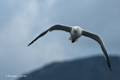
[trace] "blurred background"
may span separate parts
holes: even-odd
[[[84,37],[79,38],[78,42],[76,42],[72,44],[68,39],[70,35],[68,33],[60,31],[54,31],[47,34],[33,44],[31,46],[27,47],[28,44],[42,32],[49,28],[50,27],[55,24],[59,24],[71,26],[80,26],[81,28],[90,32],[98,34],[102,39],[108,52],[109,57],[110,56],[120,56],[120,30],[120,1],[118,0],[65,0],[0,0],[0,76],[1,80],[12,80],[17,78],[15,77],[6,77],[6,75],[17,75],[21,74],[28,73],[38,68],[40,68],[46,65],[56,61],[74,60],[75,59],[81,58],[81,59],[99,55],[103,56],[102,50],[101,49],[97,42],[94,41],[88,38]]]

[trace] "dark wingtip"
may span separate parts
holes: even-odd
[[[28,48],[32,43],[34,42],[32,42],[28,44]]]
[[[110,70],[111,72],[112,70],[112,69],[110,65],[110,64],[109,62],[108,66]]]
[[[109,67],[110,71],[112,71],[111,66],[110,69]]]
[[[29,47],[31,45],[26,45]]]
[[[108,66],[110,70],[111,71],[112,71],[112,67],[111,69],[110,63]]]
[[[30,45],[31,44],[26,45],[29,47]]]
[[[108,58],[107,63],[110,70],[111,72],[112,70],[110,63]]]

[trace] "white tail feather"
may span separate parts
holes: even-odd
[[[79,40],[77,39],[74,41],[77,42]]]
[[[72,41],[72,37],[70,36],[68,40]]]
[[[68,40],[72,41],[72,37],[70,36]],[[77,39],[74,41],[77,42],[79,40]]]

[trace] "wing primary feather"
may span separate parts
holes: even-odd
[[[98,35],[88,32],[83,30],[82,33],[82,35],[93,39],[94,40],[98,42],[101,47],[101,48],[103,52],[108,65],[109,69],[112,70],[111,67],[110,62],[108,57],[107,52],[103,43],[101,39]]]
[[[42,33],[37,37],[30,43],[27,45],[29,46],[33,43],[39,38],[46,34],[49,30],[50,29],[47,30]]]

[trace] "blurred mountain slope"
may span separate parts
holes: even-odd
[[[34,71],[28,74],[26,78],[22,78],[24,77],[17,79],[20,80],[120,80],[120,57],[115,56],[111,56],[110,59],[111,64],[112,68],[112,71],[110,71],[105,60],[103,56],[95,56],[97,57],[92,57],[84,59],[79,59],[71,61],[60,62],[56,62],[49,65],[47,65],[44,67],[40,69]]]

